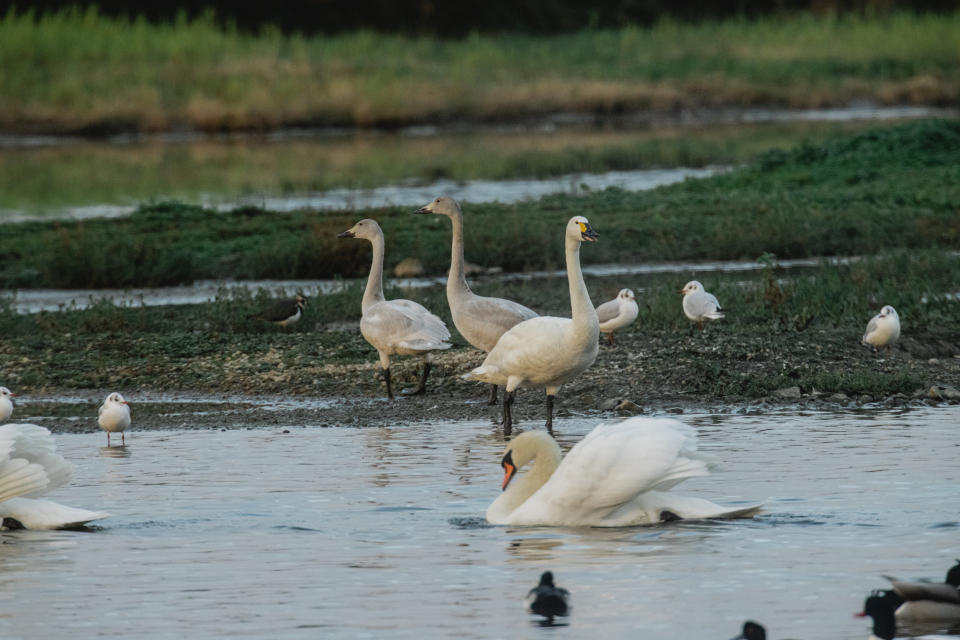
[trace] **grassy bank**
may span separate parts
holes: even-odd
[[[821,144],[767,152],[745,167],[723,175],[644,192],[610,190],[578,196],[557,195],[518,205],[467,205],[467,259],[510,271],[563,267],[560,229],[571,215],[588,215],[604,240],[589,249],[591,263],[754,258],[768,252],[782,258],[830,255],[870,255],[893,249],[960,249],[960,122],[925,121],[860,133]],[[320,278],[365,275],[369,267],[369,244],[335,238],[361,216],[378,218],[386,233],[388,269],[405,257],[417,256],[431,274],[444,274],[449,264],[449,222],[438,217],[414,216],[411,210],[392,208],[354,214],[301,212],[278,214],[252,209],[219,212],[172,203],[144,207],[128,219],[6,225],[0,240],[0,285],[7,287],[53,287],[86,288],[177,284],[205,278]],[[556,236],[543,230],[557,228]]]
[[[214,130],[257,129],[306,124],[395,124],[455,119],[503,119],[555,111],[612,112],[639,109],[670,111],[685,107],[763,104],[802,107],[840,105],[864,98],[882,103],[951,104],[960,96],[960,14],[924,16],[902,13],[873,18],[800,16],[686,24],[662,22],[649,29],[594,30],[555,36],[499,35],[444,41],[363,32],[329,37],[288,36],[266,28],[257,37],[218,28],[211,18],[161,25],[107,18],[92,12],[69,11],[40,18],[10,11],[0,21],[0,128],[9,131],[67,131],[164,130],[186,127]]]
[[[931,383],[960,384],[960,366],[948,366],[960,349],[960,304],[949,298],[960,278],[960,259],[953,252],[905,252],[844,264],[785,272],[769,260],[767,270],[744,286],[742,274],[693,273],[588,279],[593,302],[609,299],[624,285],[637,289],[641,312],[638,321],[618,337],[622,347],[604,350],[596,368],[597,382],[581,385],[581,392],[634,395],[652,393],[700,393],[708,401],[763,397],[779,388],[797,385],[806,392],[887,395],[912,393]],[[287,332],[247,317],[267,302],[267,292],[224,291],[214,304],[125,308],[103,301],[88,309],[19,315],[7,303],[0,305],[0,357],[4,362],[4,384],[22,393],[103,388],[206,392],[380,395],[375,353],[359,334],[361,282],[332,295],[312,293],[304,319]],[[514,298],[546,314],[569,314],[565,278],[552,278],[535,282],[490,280],[474,282],[477,292]],[[729,310],[727,317],[699,335],[682,314],[677,290],[693,276],[703,280]],[[895,304],[903,323],[903,341],[894,356],[877,359],[857,344],[865,323],[884,304]],[[454,332],[454,349],[439,356],[436,375],[439,385],[456,393],[483,394],[479,387],[459,380],[459,374],[481,357]],[[452,326],[442,286],[425,289],[388,291],[388,297],[408,297],[423,303]],[[394,374],[405,385],[416,381],[417,363],[400,359]]]

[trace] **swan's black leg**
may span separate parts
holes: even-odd
[[[546,402],[547,412],[546,428],[549,433],[552,434],[553,412],[554,402],[555,396],[548,394]]]
[[[501,425],[506,439],[512,434],[512,414],[511,409],[514,399],[514,392],[505,392],[503,398],[503,413]]]
[[[606,335],[608,335],[608,345],[612,346],[613,344],[614,346],[614,335],[612,331]]]
[[[426,382],[432,366],[430,362],[425,362],[419,384],[415,389],[404,389],[400,392],[404,395],[420,395],[425,392]]]
[[[488,402],[488,406],[492,406],[497,404],[498,388],[497,384],[490,384],[491,390],[490,396]]]
[[[386,384],[388,396],[389,400],[394,398],[392,390],[391,381],[390,371],[389,367],[384,369],[384,379]]]

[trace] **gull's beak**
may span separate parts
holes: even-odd
[[[337,237],[342,239],[343,238],[353,238],[355,237],[355,233],[349,230],[338,234]]]

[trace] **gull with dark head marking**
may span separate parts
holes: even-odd
[[[639,309],[632,290],[626,288],[620,290],[616,298],[600,305],[596,308],[600,332],[607,334],[609,344],[614,345],[614,331],[630,325],[637,319]]]
[[[350,229],[339,234],[338,238],[357,238],[369,241],[373,247],[371,267],[361,305],[362,315],[360,323],[361,334],[378,352],[389,399],[393,397],[390,373],[391,355],[416,355],[424,358],[423,371],[419,385],[411,394],[419,394],[424,392],[431,365],[432,351],[450,349],[450,334],[444,322],[418,303],[404,299],[386,300],[383,293],[382,276],[385,244],[383,233],[378,223],[370,218],[358,222]]]
[[[703,330],[705,320],[717,320],[724,317],[719,302],[713,294],[706,292],[702,284],[695,280],[687,283],[680,292],[683,296],[682,308],[687,318],[696,323],[699,329]]]
[[[15,396],[7,387],[0,387],[0,422],[8,420],[11,416],[13,412],[14,406],[11,398]]]
[[[108,446],[110,446],[110,433],[121,432],[122,444],[126,445],[124,431],[131,425],[131,415],[129,406],[127,402],[120,393],[114,392],[108,395],[103,403],[98,410],[98,423],[102,430],[106,431],[108,438]]]
[[[893,343],[897,341],[900,335],[900,320],[896,311],[891,305],[885,305],[880,312],[869,321],[860,344],[870,347],[876,352],[881,348],[885,347],[889,350]]]

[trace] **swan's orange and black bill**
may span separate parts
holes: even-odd
[[[505,473],[502,485],[502,490],[505,490],[516,473],[516,467],[513,462],[512,457],[512,451],[508,451],[504,457],[501,463]]]

